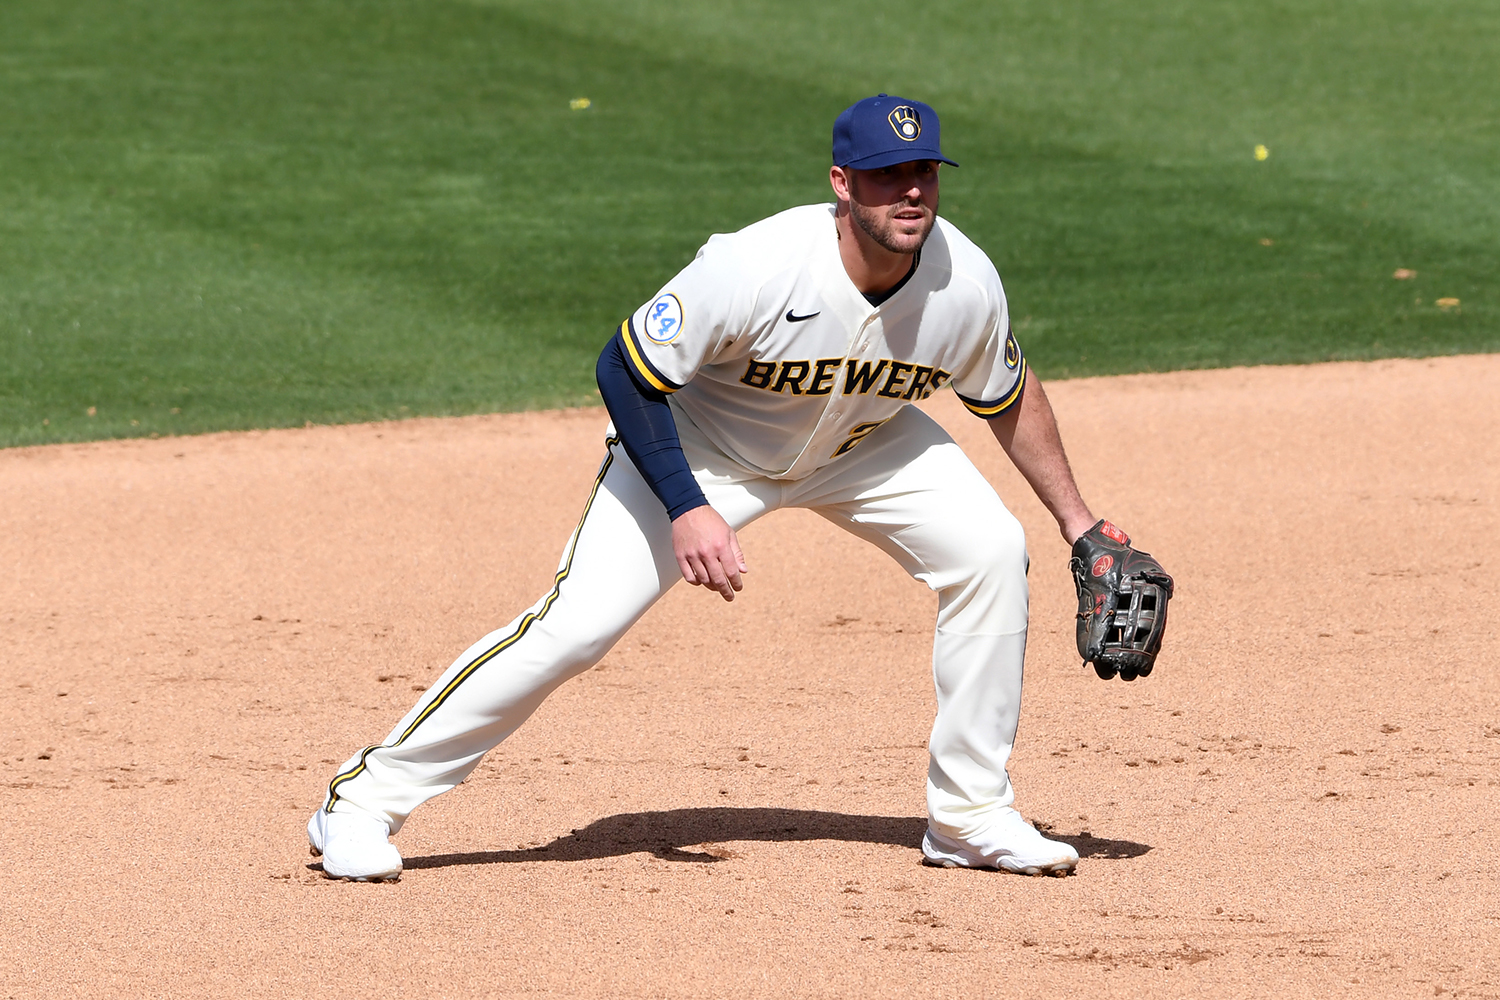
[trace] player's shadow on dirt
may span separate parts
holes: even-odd
[[[1063,835],[1048,831],[1044,831],[1049,838],[1071,844],[1082,858],[1092,858],[1108,860],[1121,860],[1139,857],[1153,849],[1150,845],[1132,841],[1102,838],[1086,832],[1075,835]]]
[[[831,812],[774,808],[709,807],[622,814],[606,817],[543,845],[523,849],[432,855],[404,859],[407,870],[496,863],[592,860],[644,852],[664,860],[713,864],[734,856],[733,849],[721,846],[743,841],[786,842],[820,840],[893,845],[919,850],[926,824],[925,818],[854,815]],[[1073,845],[1083,858],[1122,859],[1138,857],[1152,849],[1149,845],[1123,840],[1111,840],[1090,835],[1052,835]]]

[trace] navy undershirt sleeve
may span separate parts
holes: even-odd
[[[640,383],[628,364],[620,334],[616,333],[601,353],[596,368],[596,377],[600,392],[625,451],[673,520],[690,509],[709,504],[692,474],[683,451],[666,394]]]

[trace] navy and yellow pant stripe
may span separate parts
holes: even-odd
[[[334,777],[330,783],[324,808],[331,811],[340,798],[340,787],[364,773],[369,755],[378,749],[389,749],[401,746],[471,678],[483,667],[489,664],[523,638],[536,623],[544,618],[558,598],[571,570],[583,528],[614,459],[613,445],[619,440],[611,436],[607,442],[607,453],[595,480],[583,513],[575,530],[561,567],[556,574],[551,589],[541,602],[539,608],[524,615],[508,633],[469,661],[438,691],[394,741],[366,747],[360,754],[356,764]]]

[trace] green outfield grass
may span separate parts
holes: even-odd
[[[1019,338],[1042,376],[1500,350],[1500,310],[1494,285],[1500,241],[1500,6],[1493,2],[1078,0],[1021,3],[746,0],[735,5],[679,0],[108,0],[12,0],[0,6],[0,445],[592,403],[592,359],[617,322],[680,267],[703,239],[794,204],[825,199],[830,121],[850,100],[881,90],[931,101],[943,115],[945,146],[964,167],[944,174],[943,212],[990,252],[1007,283]]]

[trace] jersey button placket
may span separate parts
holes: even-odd
[[[878,317],[878,311],[867,316],[851,339],[852,349],[846,353],[844,361],[846,367],[851,360],[861,360],[869,349],[870,341],[868,334],[868,328]],[[835,423],[845,414],[841,404],[838,400],[841,393],[836,392],[830,399],[830,406],[826,413],[827,418]]]

